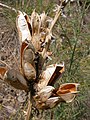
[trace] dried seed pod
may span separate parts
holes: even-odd
[[[24,11],[23,13],[25,18],[27,22],[30,33],[31,37],[32,35],[32,31],[31,22],[29,17]]]
[[[16,20],[16,24],[18,31],[20,43],[21,43],[26,40],[26,39],[30,41],[31,40],[31,36],[30,31],[28,27],[28,25],[23,13],[20,11],[18,11],[18,15]]]
[[[36,108],[39,109],[50,109],[54,107],[59,103],[60,103],[60,97],[50,97],[52,98],[48,98],[46,102],[37,101],[36,104]]]
[[[34,67],[28,62],[26,63],[24,63],[23,68],[24,74],[28,81],[32,81],[36,79],[36,71]]]
[[[55,64],[55,70],[53,74],[50,79],[48,84],[54,85],[54,84],[56,81],[57,80],[60,78],[65,70],[64,66],[64,62],[63,64]]]
[[[29,90],[27,84],[26,80],[25,79],[21,73],[20,72],[13,69],[11,69],[7,71],[4,76],[4,80],[9,84],[12,86],[17,89],[28,91]]]
[[[68,92],[73,93],[77,93],[77,91],[78,93],[77,88],[79,85],[78,83],[66,83],[61,85],[60,86],[58,90],[57,89],[57,94],[61,94],[70,93]]]
[[[72,102],[76,95],[74,94],[78,93],[77,88],[79,84],[77,83],[65,83],[67,84],[62,84],[59,88],[56,93],[58,94],[56,95],[59,95],[62,99],[68,103],[68,102]]]
[[[34,10],[31,15],[31,21],[32,31],[32,35],[36,34],[40,32],[40,23],[41,25],[40,19],[40,15],[39,17],[38,13],[34,12],[36,11]]]
[[[47,17],[47,13],[46,15],[44,11],[41,15],[40,13],[41,24],[41,28],[45,28],[43,29],[49,28],[52,21],[52,18],[48,16]]]
[[[23,59],[23,55],[24,49],[27,48],[25,47],[29,45],[25,42],[22,42],[21,47],[21,49],[20,54],[21,52],[20,56],[21,66],[21,70],[22,68],[22,66],[23,62],[22,64]],[[22,71],[23,71],[24,70],[22,70]]]
[[[51,96],[53,91],[55,88],[51,86],[47,86],[45,87],[41,90],[39,90],[41,91],[37,93],[34,97],[35,100],[38,101],[44,102]]]
[[[49,65],[46,69],[46,70],[41,73],[40,78],[40,79],[37,86],[38,86],[38,90],[39,88],[40,90],[44,87],[48,85],[48,84],[51,85],[55,83],[57,79],[59,79],[64,71],[64,64],[52,64],[54,65]]]
[[[47,105],[45,105],[48,110],[50,107],[50,109],[54,107],[58,104],[59,104],[61,100],[60,97],[52,97],[48,99],[45,104]]]
[[[0,78],[3,79],[4,79],[4,76],[7,71],[7,68],[3,67],[0,67]]]
[[[74,99],[76,95],[72,93],[67,93],[63,94],[59,94],[60,97],[67,103],[72,102]]]
[[[41,15],[40,13],[41,24],[42,28],[44,26],[46,21],[47,16],[44,11]]]

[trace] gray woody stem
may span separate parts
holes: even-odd
[[[26,120],[30,120],[31,116],[32,108],[31,97],[31,93],[29,91],[29,97],[28,104],[27,115],[25,119]]]
[[[11,7],[4,4],[0,3],[0,6],[3,7],[7,8],[11,10],[12,10],[17,13],[17,10],[16,9]]]

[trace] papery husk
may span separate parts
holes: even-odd
[[[60,86],[57,92],[58,94],[61,93],[62,94],[70,92],[73,93],[77,93],[78,92],[77,89],[80,84],[78,83],[67,83],[60,85]]]
[[[41,22],[41,26],[44,28],[46,28],[46,24],[45,24],[47,17],[47,16],[44,11],[41,15],[40,13]]]
[[[11,69],[7,71],[4,76],[4,81],[8,83],[10,85],[17,89],[28,91],[29,91],[29,90],[26,80],[20,72],[13,69]]]
[[[42,52],[41,41],[40,43],[41,38],[40,34],[34,34],[32,37],[32,43],[34,47],[36,52]]]
[[[46,70],[41,73],[40,78],[40,79],[37,86],[38,86],[38,90],[39,88],[41,91],[41,89],[49,84],[50,85],[54,84],[56,81],[57,80],[59,79],[64,71],[64,64],[52,64],[54,65],[49,65],[46,69]]]
[[[22,42],[20,52],[20,60],[21,64],[20,62],[21,68],[22,69],[22,66],[23,62],[22,64],[23,59],[23,55],[24,49],[27,48],[25,47],[29,45],[25,42]],[[22,70],[22,71],[23,71],[24,70]]]
[[[38,101],[44,102],[51,96],[53,91],[55,88],[51,86],[47,86],[45,87],[37,93],[36,94],[34,97],[35,100]]]
[[[72,93],[67,93],[63,94],[59,94],[60,97],[67,103],[69,103],[73,101],[76,95]]]
[[[30,35],[32,36],[32,32],[31,21],[28,15],[24,12],[23,13],[25,18],[27,22],[29,31],[30,31]],[[30,40],[31,40],[31,39],[30,38]]]
[[[41,24],[41,28],[49,28],[53,19],[51,17],[47,16],[47,13],[46,15],[44,11],[41,15],[40,13]]]
[[[4,76],[8,69],[4,67],[0,67],[0,77],[3,81],[4,77]]]
[[[35,9],[34,9],[31,15],[31,21],[32,31],[32,35],[36,34],[40,32],[40,17],[36,11],[35,13]]]
[[[22,58],[23,65],[25,61],[25,64],[27,62],[31,63],[34,67],[35,66],[34,62],[35,56],[35,50],[32,44],[29,44],[24,48]]]
[[[21,11],[18,11],[18,15],[16,20],[16,24],[18,31],[20,44],[27,39],[28,40],[30,41],[31,40],[31,36],[30,31],[28,27],[28,25],[24,15]]]
[[[60,97],[50,97],[52,98],[48,98],[46,102],[42,102],[38,101],[36,103],[36,108],[39,109],[43,109],[41,110],[47,109],[51,109],[57,105],[59,102],[60,104]]]
[[[65,101],[68,103],[73,101],[76,95],[77,92],[78,94],[77,88],[79,84],[77,83],[64,83],[66,84],[62,84],[59,88],[56,93],[58,95]]]
[[[49,109],[50,107],[50,109],[55,107],[56,105],[60,103],[61,100],[60,97],[53,97],[49,98],[46,102],[46,108]]]

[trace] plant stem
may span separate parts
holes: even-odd
[[[32,108],[31,97],[31,93],[29,91],[29,97],[28,104],[27,115],[25,119],[26,120],[30,120],[31,116]]]
[[[16,14],[17,12],[17,10],[16,9],[4,4],[0,3],[0,6],[3,7],[7,8],[14,11]]]

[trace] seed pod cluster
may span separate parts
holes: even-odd
[[[20,70],[16,70],[11,68],[5,69],[7,68],[0,68],[0,77],[9,84],[17,89],[28,91],[34,91],[34,94],[32,94],[32,100],[34,104],[34,106],[38,108],[39,109],[49,109],[54,107],[61,102],[68,102],[66,103],[72,102],[78,92],[77,89],[79,84],[75,83],[66,83],[61,85],[57,88],[54,88],[54,85],[58,79],[62,76],[65,70],[65,68],[64,63],[60,64],[53,64],[48,66],[44,66],[45,61],[48,57],[51,60],[52,51],[51,53],[49,50],[50,45],[55,38],[52,34],[52,29],[61,13],[63,4],[59,5],[61,6],[58,5],[56,11],[55,17],[53,18],[49,17],[44,11],[43,13],[39,15],[35,10],[32,12],[31,16],[29,16],[24,12],[18,11],[17,19],[16,20],[16,24],[19,36],[20,48]]]

